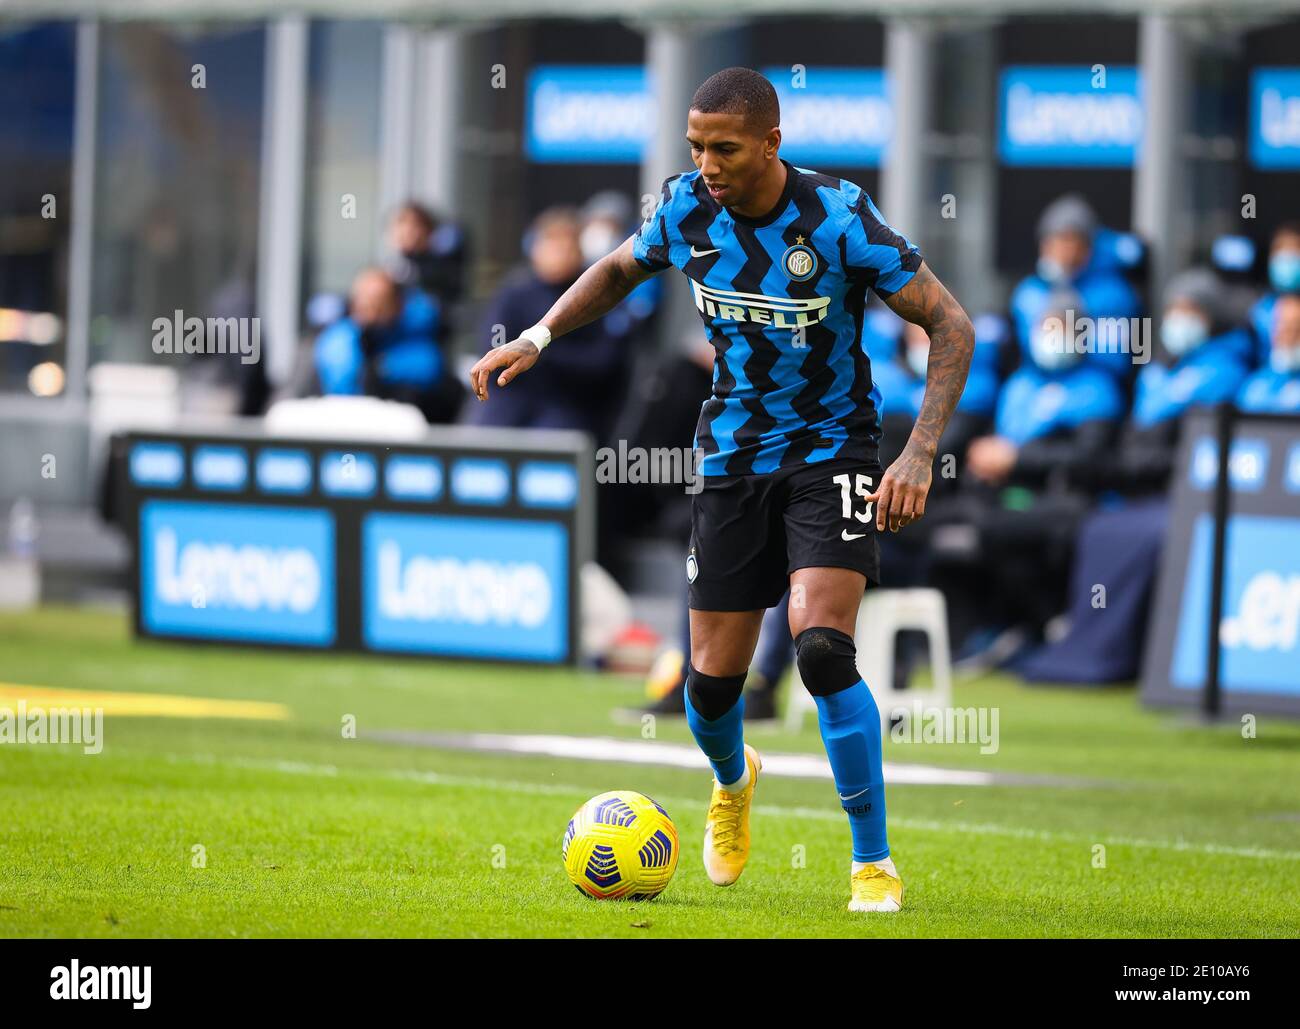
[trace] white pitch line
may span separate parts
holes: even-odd
[[[557,758],[664,766],[705,771],[709,766],[707,759],[697,746],[656,741],[560,735],[467,733],[463,735],[412,733],[398,731],[375,734],[386,740],[477,751],[548,756]],[[1014,781],[1014,777],[1003,777],[994,773],[911,764],[885,763],[883,771],[886,784],[919,785],[985,786]],[[772,776],[832,781],[834,775],[825,756],[812,754],[764,753],[763,772]]]
[[[955,835],[1006,837],[1089,847],[1097,844],[1263,860],[1300,861],[1300,852],[1191,842],[1180,839],[1172,841],[1119,836],[1093,836],[986,823],[940,822],[932,820],[889,817],[889,825],[899,829]],[[421,770],[360,769],[347,772],[348,776],[370,776],[396,781],[409,781],[432,786],[485,789],[507,792],[585,797],[589,792],[590,786],[538,783],[482,777],[460,776]],[[210,754],[166,754],[164,759],[177,763],[221,765],[287,774],[338,778],[341,770],[335,765],[243,758],[228,758]],[[844,814],[838,810],[755,804],[755,812],[766,816],[844,822]],[[700,799],[655,794],[665,806],[706,810],[707,804]]]

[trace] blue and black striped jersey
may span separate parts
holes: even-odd
[[[917,248],[888,226],[866,192],[851,182],[784,163],[788,174],[782,196],[766,217],[750,218],[734,213],[711,198],[697,170],[666,179],[658,206],[633,237],[634,256],[644,268],[658,272],[674,264],[689,277],[694,299],[716,353],[712,396],[702,407],[694,444],[704,453],[700,472],[706,476],[751,474],[838,457],[875,459],[879,441],[879,399],[860,337],[868,287],[885,297],[903,287],[922,264]]]

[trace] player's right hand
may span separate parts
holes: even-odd
[[[497,378],[497,386],[504,387],[518,375],[532,367],[540,356],[540,351],[534,343],[525,339],[516,339],[488,352],[475,364],[470,374],[471,385],[475,396],[481,402],[486,400],[489,376],[498,368],[504,369]]]

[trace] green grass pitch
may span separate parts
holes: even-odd
[[[282,721],[106,716],[104,752],[88,757],[76,746],[0,744],[0,934],[7,936],[580,936],[584,937],[1293,936],[1300,934],[1300,725],[1261,716],[1252,740],[1234,723],[1209,729],[1183,715],[1142,709],[1131,690],[1031,690],[999,676],[957,688],[956,705],[999,708],[999,753],[981,756],[977,744],[886,743],[886,761],[1069,778],[1085,785],[890,786],[890,843],[907,887],[906,908],[896,916],[848,914],[848,829],[829,782],[765,777],[759,787],[751,861],[741,881],[724,891],[709,884],[698,856],[709,783],[706,773],[662,767],[441,750],[379,741],[376,730],[581,734],[641,739],[641,726],[615,723],[609,712],[641,701],[639,681],[586,672],[136,643],[121,613],[49,608],[0,618],[0,683],[281,702],[290,714]],[[677,875],[660,899],[640,904],[589,901],[568,884],[558,854],[567,817],[590,795],[615,788],[639,789],[667,807],[684,842]],[[822,752],[813,718],[801,735],[759,728],[748,735],[761,751]],[[660,719],[658,739],[690,742],[684,722]],[[345,717],[356,717],[357,739],[343,738]]]

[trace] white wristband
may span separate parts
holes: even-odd
[[[525,339],[533,343],[540,352],[550,343],[552,336],[550,330],[544,325],[539,323],[521,332],[520,338]]]

